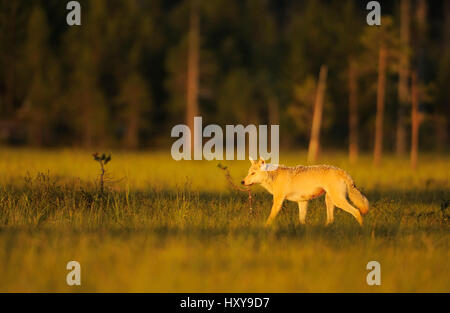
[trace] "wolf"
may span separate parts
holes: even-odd
[[[308,201],[326,194],[325,199],[327,210],[327,215],[326,226],[334,221],[334,206],[338,207],[351,214],[358,222],[362,227],[363,221],[362,215],[366,214],[369,209],[369,202],[365,196],[357,189],[351,177],[344,170],[330,165],[299,166],[291,167],[267,163],[261,158],[257,161],[250,159],[251,164],[246,177],[241,181],[241,185],[250,186],[258,183],[273,195],[273,203],[270,214],[265,225],[269,226],[273,221],[281,209],[284,199],[297,202],[299,209],[299,222],[305,225]],[[352,202],[357,208],[351,205],[346,198],[347,194]]]

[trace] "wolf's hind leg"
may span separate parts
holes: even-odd
[[[330,196],[331,199],[335,206],[336,206],[353,215],[360,225],[362,226],[363,220],[359,210],[353,207],[347,200],[345,194],[345,192],[341,192],[334,190],[335,191],[331,191]]]
[[[308,201],[298,201],[299,213],[299,220],[301,224],[305,224],[306,223],[306,219],[307,209]]]
[[[331,224],[334,220],[334,208],[335,206],[329,194],[327,192],[325,199],[325,201],[327,209],[327,216],[326,225],[327,225]]]
[[[281,209],[283,201],[284,201],[284,196],[274,196],[273,201],[273,205],[271,211],[271,212],[266,222],[265,226],[269,226],[275,218]]]

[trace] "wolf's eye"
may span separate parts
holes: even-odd
[[[252,173],[250,174],[253,175],[256,173],[254,172]]]

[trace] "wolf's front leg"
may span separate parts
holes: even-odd
[[[331,198],[327,192],[325,199],[327,210],[327,218],[326,225],[328,225],[332,223],[334,219],[334,204]]]
[[[283,196],[278,196],[274,195],[273,201],[273,205],[271,211],[271,212],[266,222],[265,226],[269,226],[275,218],[281,209],[282,205],[283,202],[285,197]]]
[[[308,201],[298,201],[299,213],[299,220],[301,224],[305,224],[306,223],[306,219],[307,209]]]

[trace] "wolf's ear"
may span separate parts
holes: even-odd
[[[260,163],[260,164],[264,165],[265,163],[265,161],[261,156],[259,161]]]
[[[249,159],[252,165],[255,164],[255,160],[250,156],[249,155]]]

